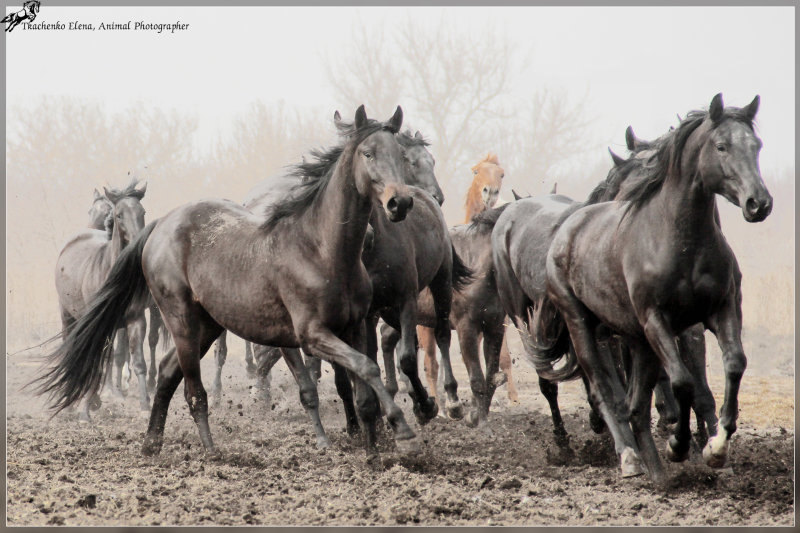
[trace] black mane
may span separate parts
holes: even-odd
[[[652,142],[644,143],[633,152],[633,156],[611,169],[606,179],[598,184],[589,196],[585,205],[614,200],[619,193],[622,184],[635,170],[642,170],[644,178],[630,188],[620,200],[630,202],[627,209],[638,209],[647,203],[660,189],[670,171],[680,168],[682,153],[688,139],[708,115],[708,111],[690,111],[677,127]],[[752,129],[752,121],[742,109],[733,107],[725,108],[721,122],[729,118],[743,123]],[[654,155],[650,158],[634,156],[644,151],[653,151]]]
[[[391,131],[390,127],[380,122],[371,120],[360,129],[350,126],[347,130],[339,129],[345,139],[341,144],[326,150],[315,150],[311,152],[309,160],[293,166],[290,174],[299,178],[299,183],[292,188],[283,201],[271,207],[268,211],[266,220],[262,224],[261,228],[270,231],[283,219],[299,215],[307,210],[324,191],[331,178],[340,158],[348,146],[355,146],[374,133],[381,130]]]
[[[473,216],[469,224],[468,229],[472,231],[484,232],[492,230],[500,216],[511,203],[507,203],[498,207],[486,210]]]
[[[430,146],[430,142],[423,138],[422,137],[418,138],[408,129],[403,132],[398,134],[397,138],[400,145],[406,148],[417,146],[425,147]]]

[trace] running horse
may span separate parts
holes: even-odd
[[[369,218],[377,201],[390,221],[402,221],[413,205],[406,187],[401,183],[403,156],[395,137],[403,122],[400,107],[388,122],[370,122],[362,105],[355,114],[353,135],[344,142],[337,163],[323,177],[303,182],[291,197],[273,206],[268,217],[259,217],[234,202],[223,200],[196,201],[179,207],[146,227],[118,258],[106,282],[66,338],[64,344],[50,356],[51,366],[35,379],[40,394],[50,393],[50,405],[56,412],[97,391],[111,356],[109,341],[131,302],[146,299],[149,287],[176,347],[176,356],[162,359],[152,412],[141,452],[148,455],[160,453],[169,403],[180,382],[185,378],[184,395],[199,432],[201,441],[208,453],[216,452],[209,425],[207,395],[200,377],[200,360],[224,328],[254,343],[302,349],[323,359],[342,365],[356,376],[356,396],[370,396],[365,384],[377,395],[401,453],[417,453],[419,440],[382,384],[379,366],[364,355],[365,321],[372,289],[361,258]]]
[[[508,388],[508,397],[511,402],[518,403],[518,395],[512,374],[512,365],[505,334],[503,334],[499,357],[499,366],[503,373],[499,378],[494,372],[490,373],[487,365],[487,378],[493,381],[491,385],[481,385],[483,378],[478,378],[475,370],[481,368],[478,359],[478,345],[485,332],[496,334],[494,326],[483,322],[493,312],[489,304],[481,311],[468,311],[473,307],[459,295],[454,295],[459,301],[458,307],[463,310],[459,319],[453,322],[455,328],[458,332],[460,345],[469,374],[474,398],[480,399],[478,403],[483,404],[487,396],[490,403],[494,388],[506,381]],[[471,168],[474,177],[466,195],[464,225],[470,224],[476,216],[494,207],[498,200],[504,174],[504,169],[500,166],[497,154],[490,152]],[[436,356],[436,349],[431,329],[419,325],[417,332],[420,345],[424,352],[424,368],[432,395],[436,400],[439,367]],[[457,246],[456,250],[461,256],[466,254],[475,259],[474,265],[468,262],[468,266],[481,272],[485,275],[491,267],[490,263],[483,264],[482,254],[478,249],[462,250],[461,245],[467,248],[468,244],[462,235],[457,237],[452,233],[465,231],[466,226],[459,229],[451,228],[451,236]],[[489,220],[493,223],[496,219],[486,219],[470,234],[477,236],[481,231],[493,227],[486,224]],[[493,346],[494,340],[484,343],[484,357],[488,365],[494,357],[486,353],[485,348]],[[468,420],[470,424],[477,423],[476,415],[479,411],[483,420],[483,410],[472,411]],[[481,295],[486,298],[486,288],[479,289],[477,284],[473,289],[473,296]],[[462,313],[469,313],[474,320],[470,320]],[[458,328],[456,323],[461,323],[462,327]],[[490,387],[492,392],[484,388],[486,386]],[[480,274],[475,279],[482,279]],[[476,396],[476,391],[483,391]]]
[[[624,476],[642,472],[643,467],[652,479],[660,483],[665,476],[649,426],[652,392],[661,366],[666,370],[680,411],[677,427],[667,444],[667,458],[676,462],[687,460],[691,439],[689,421],[694,391],[694,379],[684,362],[675,336],[699,322],[714,333],[721,347],[726,384],[718,431],[702,451],[707,465],[720,468],[726,462],[730,436],[735,432],[738,413],[738,388],[747,363],[742,345],[741,274],[735,257],[716,219],[716,194],[741,208],[747,222],[761,222],[771,213],[772,199],[759,172],[758,155],[762,144],[752,129],[759,102],[758,95],[746,108],[724,107],[721,93],[713,97],[709,111],[691,111],[660,147],[653,164],[643,167],[636,183],[627,190],[621,202],[600,203],[577,210],[558,229],[546,259],[547,293],[563,318],[575,349],[564,362],[567,369],[580,366],[590,385],[590,394],[613,437]],[[605,363],[596,348],[595,325],[604,324],[623,337],[631,352],[631,367],[627,392],[616,372]],[[540,351],[538,365],[541,369],[555,362]],[[570,372],[552,370],[549,377]]]

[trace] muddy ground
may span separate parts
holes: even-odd
[[[138,412],[136,399],[108,400],[95,415],[94,427],[78,426],[75,413],[64,413],[50,420],[40,399],[18,390],[36,371],[31,352],[7,358],[7,525],[257,525],[792,525],[794,521],[794,376],[793,347],[790,339],[745,340],[750,363],[742,384],[740,426],[733,439],[728,469],[716,471],[704,466],[695,452],[688,463],[666,465],[671,479],[666,487],[655,487],[645,478],[621,479],[609,437],[594,435],[589,428],[585,396],[579,383],[564,384],[560,399],[575,456],[565,464],[554,452],[549,411],[536,385],[535,373],[517,357],[522,351],[514,333],[511,345],[520,404],[509,404],[504,386],[498,391],[491,413],[491,432],[470,429],[462,422],[438,417],[421,429],[415,423],[407,396],[400,400],[408,419],[425,440],[423,452],[413,459],[397,457],[391,438],[383,433],[380,443],[381,461],[368,463],[361,446],[343,431],[344,418],[327,365],[320,384],[321,413],[333,446],[324,451],[315,450],[313,433],[298,401],[297,390],[283,362],[276,365],[271,406],[267,406],[249,394],[253,381],[244,373],[243,346],[234,340],[224,374],[225,395],[221,407],[211,411],[211,426],[222,457],[206,457],[179,387],[171,406],[162,454],[154,459],[141,456],[140,447],[147,420]],[[718,351],[709,344],[709,378],[718,403],[723,390]],[[454,341],[455,367],[461,401],[470,399],[465,371]],[[203,360],[204,381],[210,386],[213,358]],[[664,448],[664,436],[657,436],[658,448]]]

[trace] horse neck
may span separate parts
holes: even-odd
[[[709,230],[713,231],[719,228],[717,221],[715,193],[708,191],[702,184],[698,169],[699,151],[699,145],[692,147],[687,143],[683,150],[682,158],[680,166],[671,165],[663,185],[653,202],[660,206],[662,215],[666,214],[666,220],[673,224],[676,231],[683,240],[693,241],[700,237],[707,235]]]
[[[104,259],[110,264],[114,263],[127,243],[123,242],[123,240],[119,226],[119,224],[114,224],[111,240],[107,243],[104,252]]]
[[[355,266],[360,264],[360,257],[372,208],[371,198],[361,196],[356,187],[352,166],[354,148],[350,148],[342,154],[324,191],[313,208],[313,219],[311,231],[325,236],[323,244],[320,248],[321,252],[332,259],[335,265]]]
[[[478,186],[474,180],[468,191],[465,206],[465,218],[464,223],[470,223],[474,216],[484,211],[483,202],[477,198],[479,197]]]

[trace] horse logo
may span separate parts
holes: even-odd
[[[0,21],[0,23],[9,23],[5,31],[8,32],[12,31],[16,26],[25,21],[32,22],[34,21],[40,8],[40,1],[36,0],[31,0],[24,2],[23,9],[17,12],[8,14],[7,16]]]

